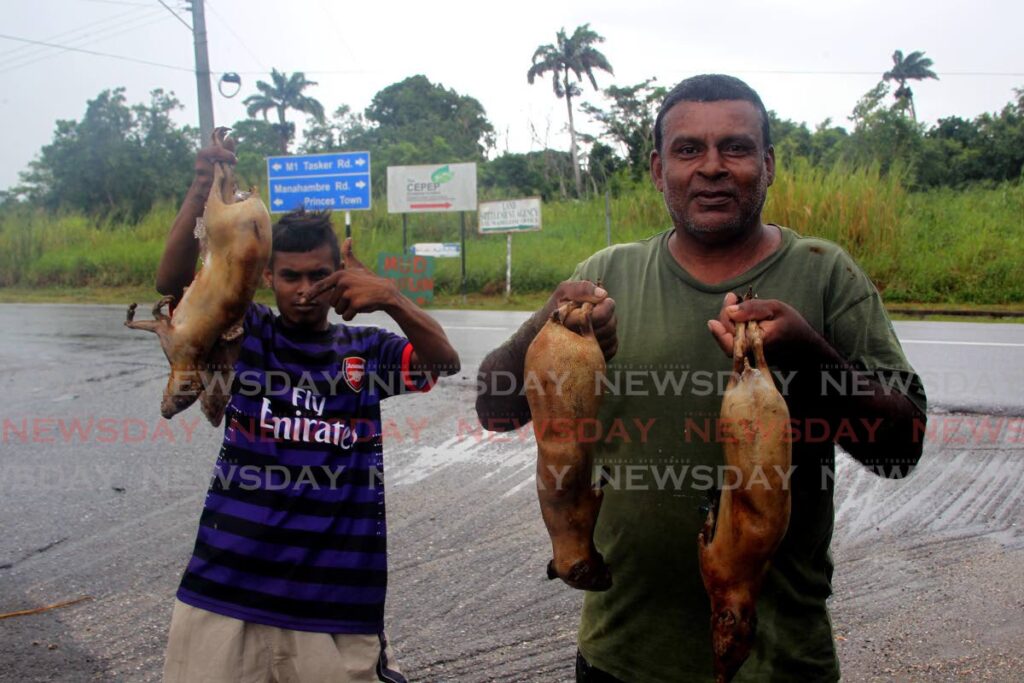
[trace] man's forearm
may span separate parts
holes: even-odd
[[[156,276],[156,290],[162,294],[175,296],[179,301],[185,288],[191,283],[195,273],[195,266],[199,253],[199,244],[194,235],[194,231],[197,219],[202,216],[209,191],[209,185],[195,180],[189,189],[170,230]]]
[[[477,416],[482,426],[491,431],[511,431],[531,421],[529,405],[523,393],[525,356],[530,345],[555,309],[555,301],[549,301],[547,305],[525,321],[511,338],[487,355],[480,365],[478,377],[478,394],[476,402]]]
[[[416,359],[416,370],[425,371],[435,375],[445,376],[457,373],[461,366],[458,354],[450,344],[440,324],[433,318],[402,295],[398,295],[395,305],[389,307],[387,311],[400,327],[413,346]]]
[[[562,322],[569,329],[582,333],[578,327],[588,320],[607,362],[616,354],[618,344],[616,333],[615,302],[601,286],[586,280],[571,280],[560,283],[543,308],[530,317],[509,340],[486,356],[479,369],[476,408],[478,419],[483,427],[491,431],[511,431],[531,421],[531,412],[523,391],[525,358],[530,345],[561,304],[571,302],[593,304],[589,318],[585,318],[581,309],[577,320],[570,314]]]
[[[906,476],[921,456],[926,417],[904,393],[893,386],[895,382],[883,384],[866,372],[849,363],[822,338],[814,354],[808,355],[808,361],[796,370],[789,393],[794,410],[799,416],[824,419],[828,422],[833,439],[855,458],[877,474],[889,477]]]

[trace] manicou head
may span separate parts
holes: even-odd
[[[717,680],[730,681],[750,655],[755,640],[757,623],[756,613],[751,602],[724,605],[711,614],[712,642],[715,657],[714,666]]]

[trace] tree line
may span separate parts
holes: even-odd
[[[308,92],[317,85],[300,72],[288,74],[272,70],[270,81],[257,81],[256,92],[244,100],[249,117],[230,126],[239,143],[238,173],[248,184],[265,185],[265,156],[361,149],[371,152],[374,192],[383,195],[386,166],[451,162],[478,162],[481,188],[496,196],[539,195],[550,201],[627,188],[647,175],[655,115],[666,90],[654,77],[633,85],[611,85],[601,90],[603,105],[584,103],[578,108],[598,126],[598,135],[580,134],[575,123],[576,106],[586,82],[599,91],[595,70],[615,75],[609,59],[595,47],[605,39],[585,24],[570,32],[558,30],[555,43],[538,46],[525,75],[529,84],[550,74],[554,95],[565,100],[570,144],[568,151],[543,148],[536,152],[495,154],[495,131],[480,101],[416,74],[380,90],[362,113],[342,104],[326,115],[323,104]],[[892,54],[893,65],[853,107],[847,127],[826,120],[813,128],[770,113],[773,140],[783,164],[800,157],[813,166],[877,166],[884,172],[900,173],[914,190],[1020,180],[1024,163],[1024,88],[1000,111],[971,118],[948,117],[928,126],[917,121],[911,81],[939,78],[922,51]],[[182,106],[172,93],[154,89],[147,104],[128,104],[123,88],[114,88],[89,101],[83,119],[58,121],[53,139],[21,175],[20,185],[0,194],[4,206],[23,204],[54,211],[67,209],[137,219],[161,199],[178,199],[189,184],[193,156],[200,143],[195,127],[175,125],[171,115]],[[296,124],[287,117],[291,111],[306,115],[302,143],[295,147]]]

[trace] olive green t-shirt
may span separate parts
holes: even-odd
[[[795,308],[845,359],[862,369],[904,379],[904,392],[924,412],[924,391],[903,353],[874,285],[840,247],[825,240],[802,237],[783,227],[780,249],[743,275],[716,285],[701,284],[680,266],[667,249],[670,230],[640,242],[614,246],[597,253],[577,267],[572,279],[600,280],[616,303],[618,353],[608,366],[599,424],[585,436],[595,442],[595,465],[603,465],[604,498],[595,535],[597,545],[613,571],[613,587],[605,593],[586,593],[578,646],[589,663],[627,682],[713,680],[708,601],[699,572],[696,537],[706,517],[707,502],[725,476],[722,449],[715,436],[722,396],[732,365],[710,334],[706,321],[718,317],[726,292],[744,293],[750,285],[758,298],[782,300]],[[809,421],[793,426],[792,512],[789,527],[766,576],[757,605],[758,626],[755,647],[734,681],[833,681],[839,675],[826,599],[831,595],[834,447],[826,425]],[[778,371],[778,387],[788,374]]]

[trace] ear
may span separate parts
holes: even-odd
[[[650,157],[650,173],[652,181],[659,192],[664,192],[664,183],[662,175],[663,168],[659,153],[657,150],[652,150]]]
[[[774,146],[769,146],[765,155],[765,164],[768,176],[767,183],[770,187],[773,183],[775,178],[775,155]]]
[[[263,280],[265,285],[273,290],[273,273],[272,268],[268,267],[263,270]]]

